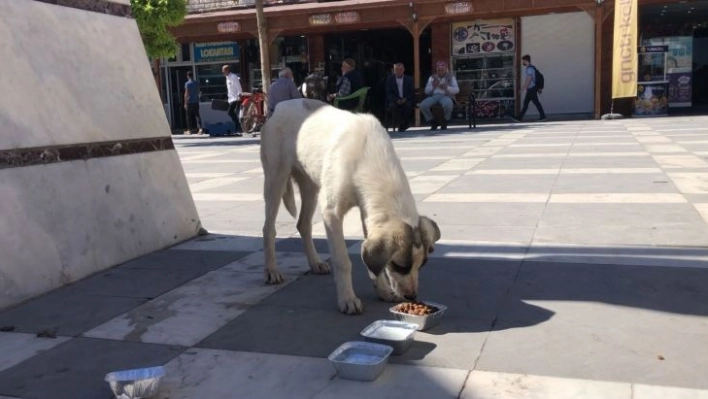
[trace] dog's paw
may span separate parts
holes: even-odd
[[[282,275],[279,271],[275,270],[276,271],[270,271],[266,269],[265,272],[264,279],[266,284],[279,284],[283,283],[284,279]]]
[[[352,299],[342,300],[338,301],[339,308],[341,312],[350,315],[354,315],[363,313],[363,306],[359,298],[353,297]]]
[[[314,267],[312,266],[310,267],[313,274],[322,275],[331,273],[331,268],[329,264],[325,262],[318,262]]]

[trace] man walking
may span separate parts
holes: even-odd
[[[188,134],[197,133],[202,134],[202,120],[200,115],[199,102],[199,91],[198,84],[193,79],[193,73],[189,70],[186,75],[188,80],[185,84],[184,100],[185,108],[187,115],[187,124],[188,130],[184,133]]]
[[[531,59],[530,55],[524,55],[522,58],[522,63],[525,68],[525,73],[526,77],[523,85],[521,89],[525,94],[522,110],[518,116],[512,119],[516,121],[521,121],[527,111],[530,102],[532,102],[537,109],[540,117],[539,121],[546,121],[546,115],[538,97],[539,91],[536,82],[536,67],[531,64]]]
[[[427,83],[425,89],[425,94],[429,96],[419,104],[419,108],[426,121],[431,124],[431,131],[437,130],[438,126],[438,122],[434,117],[431,111],[431,107],[436,104],[440,104],[444,112],[444,120],[440,122],[442,130],[446,130],[448,124],[451,119],[454,106],[453,96],[459,93],[459,88],[456,78],[449,72],[447,63],[444,61],[439,61],[435,64],[436,72],[432,74]]]
[[[221,68],[226,80],[229,107],[227,113],[232,120],[235,126],[235,131],[236,135],[241,135],[241,126],[239,121],[240,99],[243,90],[238,76],[230,71],[230,65],[225,65]]]
[[[268,93],[268,117],[272,116],[276,106],[280,102],[297,98],[302,98],[301,94],[298,90],[294,82],[294,78],[292,70],[287,67],[284,68],[279,71],[279,78],[274,82],[272,84]]]
[[[404,75],[405,69],[404,64],[399,62],[394,65],[394,74],[388,77],[385,84],[386,98],[386,105],[391,111],[394,121],[398,121],[398,131],[402,132],[408,129],[409,123],[415,100],[413,79],[408,75]]]

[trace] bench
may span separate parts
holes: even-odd
[[[453,97],[453,101],[456,108],[460,107],[464,107],[465,119],[467,120],[469,128],[476,128],[476,100],[474,94],[471,93],[467,96],[466,101],[458,101],[458,99]],[[387,130],[395,131],[398,125],[390,108],[386,106],[385,113],[385,121]],[[441,126],[444,119],[444,111],[441,105],[436,104],[431,107],[431,113],[432,113],[437,125]],[[414,96],[415,100],[414,111],[418,106],[427,96],[422,88],[414,90]]]

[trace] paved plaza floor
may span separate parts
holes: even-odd
[[[454,128],[442,133],[416,129],[391,136],[409,179],[420,213],[437,220],[443,237],[421,275],[419,297],[449,306],[440,326],[417,334],[414,346],[402,356],[394,356],[381,378],[369,384],[338,379],[326,356],[342,343],[358,338],[358,333],[375,319],[388,318],[388,304],[378,301],[358,254],[362,232],[357,209],[346,215],[345,230],[354,268],[355,290],[364,303],[365,314],[348,317],[337,312],[333,277],[310,275],[295,223],[283,208],[278,218],[278,258],[287,280],[282,286],[264,286],[261,234],[263,220],[262,177],[257,138],[174,137],[203,225],[211,234],[136,259],[0,313],[0,339],[0,398],[43,399],[107,399],[112,396],[103,378],[110,371],[159,365],[167,367],[158,399],[235,398],[509,398],[708,399],[708,117],[671,118],[517,124]],[[320,215],[314,218],[317,249],[326,260],[328,251]]]

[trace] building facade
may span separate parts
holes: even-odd
[[[654,104],[666,104],[666,109],[701,109],[706,93],[703,75],[708,63],[705,44],[707,1],[639,0],[640,46],[664,52],[640,55],[641,94],[638,100],[610,100],[614,1],[602,0],[483,0],[461,1],[431,0],[344,0],[323,2],[305,1],[266,1],[265,11],[271,54],[271,79],[283,65],[293,68],[298,85],[308,73],[316,72],[325,76],[332,91],[343,59],[349,57],[355,59],[370,91],[370,111],[383,118],[383,84],[394,62],[403,62],[418,88],[423,87],[436,60],[448,61],[462,88],[456,99],[460,107],[454,115],[459,117],[470,93],[474,93],[478,102],[478,117],[502,118],[518,111],[522,73],[521,56],[528,53],[547,79],[542,100],[548,113],[597,118],[611,109],[632,116],[659,114]],[[225,117],[219,114],[209,114],[208,101],[225,96],[223,77],[219,73],[222,64],[232,64],[232,70],[239,71],[244,88],[249,89],[264,84],[259,57],[255,11],[250,0],[240,3],[229,0],[190,0],[190,13],[183,24],[172,31],[183,47],[176,58],[162,62],[163,96],[173,126],[181,126],[180,90],[187,70],[192,70],[200,83],[205,119]]]

